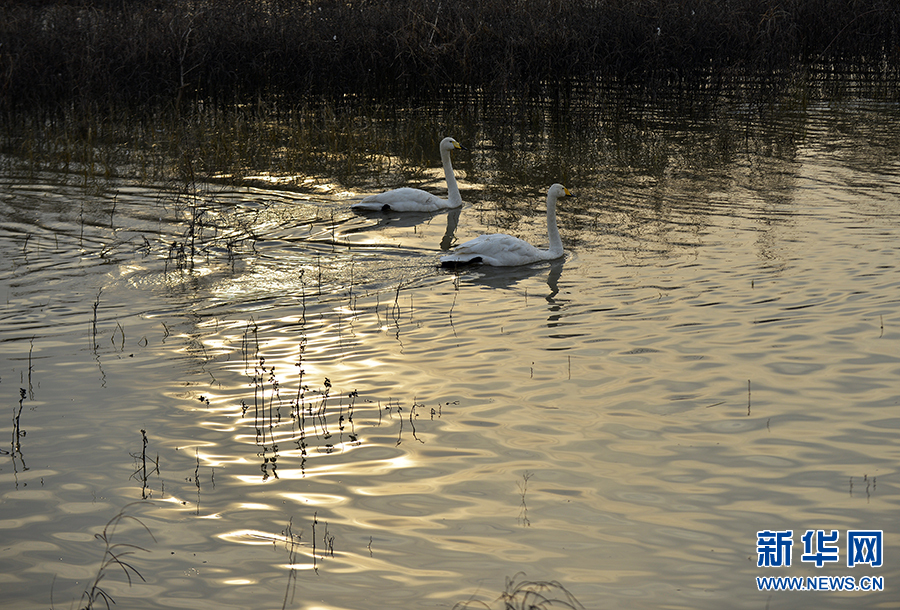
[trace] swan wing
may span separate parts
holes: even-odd
[[[403,187],[367,197],[361,201],[351,205],[351,209],[360,210],[388,210],[401,212],[408,211],[429,212],[454,207],[451,202],[420,189]]]

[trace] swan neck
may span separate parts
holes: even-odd
[[[441,149],[441,157],[445,175],[445,178],[448,190],[448,199],[455,204],[460,204],[462,201],[458,186],[451,163],[450,151]]]
[[[563,247],[560,235],[558,230],[556,218],[556,206],[557,198],[548,194],[547,203],[547,219],[549,247],[549,253],[552,258],[557,258],[563,254]]]

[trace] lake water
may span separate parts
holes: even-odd
[[[0,189],[0,391],[7,414],[0,422],[0,607],[75,608],[104,558],[103,526],[125,511],[106,536],[134,571],[111,564],[99,584],[120,608],[324,608],[328,609],[494,607],[507,582],[558,582],[546,595],[563,600],[565,590],[587,608],[899,608],[900,365],[900,113],[894,105],[847,100],[769,112],[738,105],[714,117],[674,119],[659,110],[611,124],[587,115],[518,128],[435,134],[432,167],[420,183],[441,192],[436,141],[452,134],[470,149],[453,156],[466,204],[460,211],[430,215],[352,214],[348,204],[380,185],[350,190],[320,176],[300,190],[204,184],[189,192],[127,180],[83,181],[76,174],[4,172]],[[564,182],[578,197],[561,201],[558,213],[566,257],[559,261],[522,268],[445,271],[437,267],[441,249],[484,232],[505,231],[545,245],[544,196],[551,181]],[[882,591],[759,591],[756,578],[767,576],[842,577],[883,585]],[[883,531],[883,565],[848,565],[847,539],[854,530]],[[758,531],[792,531],[791,567],[759,567]],[[803,556],[806,530],[838,531],[837,558],[819,567]]]

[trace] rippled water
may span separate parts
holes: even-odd
[[[447,273],[436,266],[442,246],[499,228],[542,242],[541,194],[532,184],[505,198],[502,185],[481,183],[505,152],[499,143],[466,142],[474,151],[459,161],[466,204],[459,214],[359,217],[347,211],[352,194],[325,187],[311,194],[211,186],[188,194],[121,181],[87,187],[57,175],[5,175],[0,193],[2,393],[7,410],[0,468],[0,592],[15,608],[72,607],[96,575],[105,549],[95,535],[122,510],[127,517],[106,532],[138,574],[111,566],[100,584],[120,608],[421,608],[497,599],[508,577],[558,582],[588,608],[898,607],[897,525],[900,412],[899,123],[894,109],[865,104],[850,110],[819,106],[784,124],[774,120],[769,147],[747,142],[703,165],[692,148],[709,126],[659,127],[675,146],[662,172],[628,162],[565,181],[579,197],[560,204],[566,260],[524,268]],[[801,534],[807,530],[884,530],[884,566],[847,568],[843,560],[818,569],[801,559]],[[759,592],[756,576],[884,576],[884,592]],[[757,531],[794,530],[793,567],[757,568]]]

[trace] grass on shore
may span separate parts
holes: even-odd
[[[440,0],[156,0],[81,0],[37,1],[13,0],[0,4],[0,112],[88,104],[100,111],[123,105],[171,105],[177,109],[188,99],[228,105],[281,95],[294,100],[325,96],[331,99],[435,99],[452,92],[486,91],[495,94],[530,95],[548,90],[565,91],[575,83],[611,82],[651,85],[713,78],[725,82],[749,73],[771,74],[808,65],[831,66],[868,74],[896,73],[900,53],[900,4],[886,0],[526,0],[468,0],[454,3]]]

